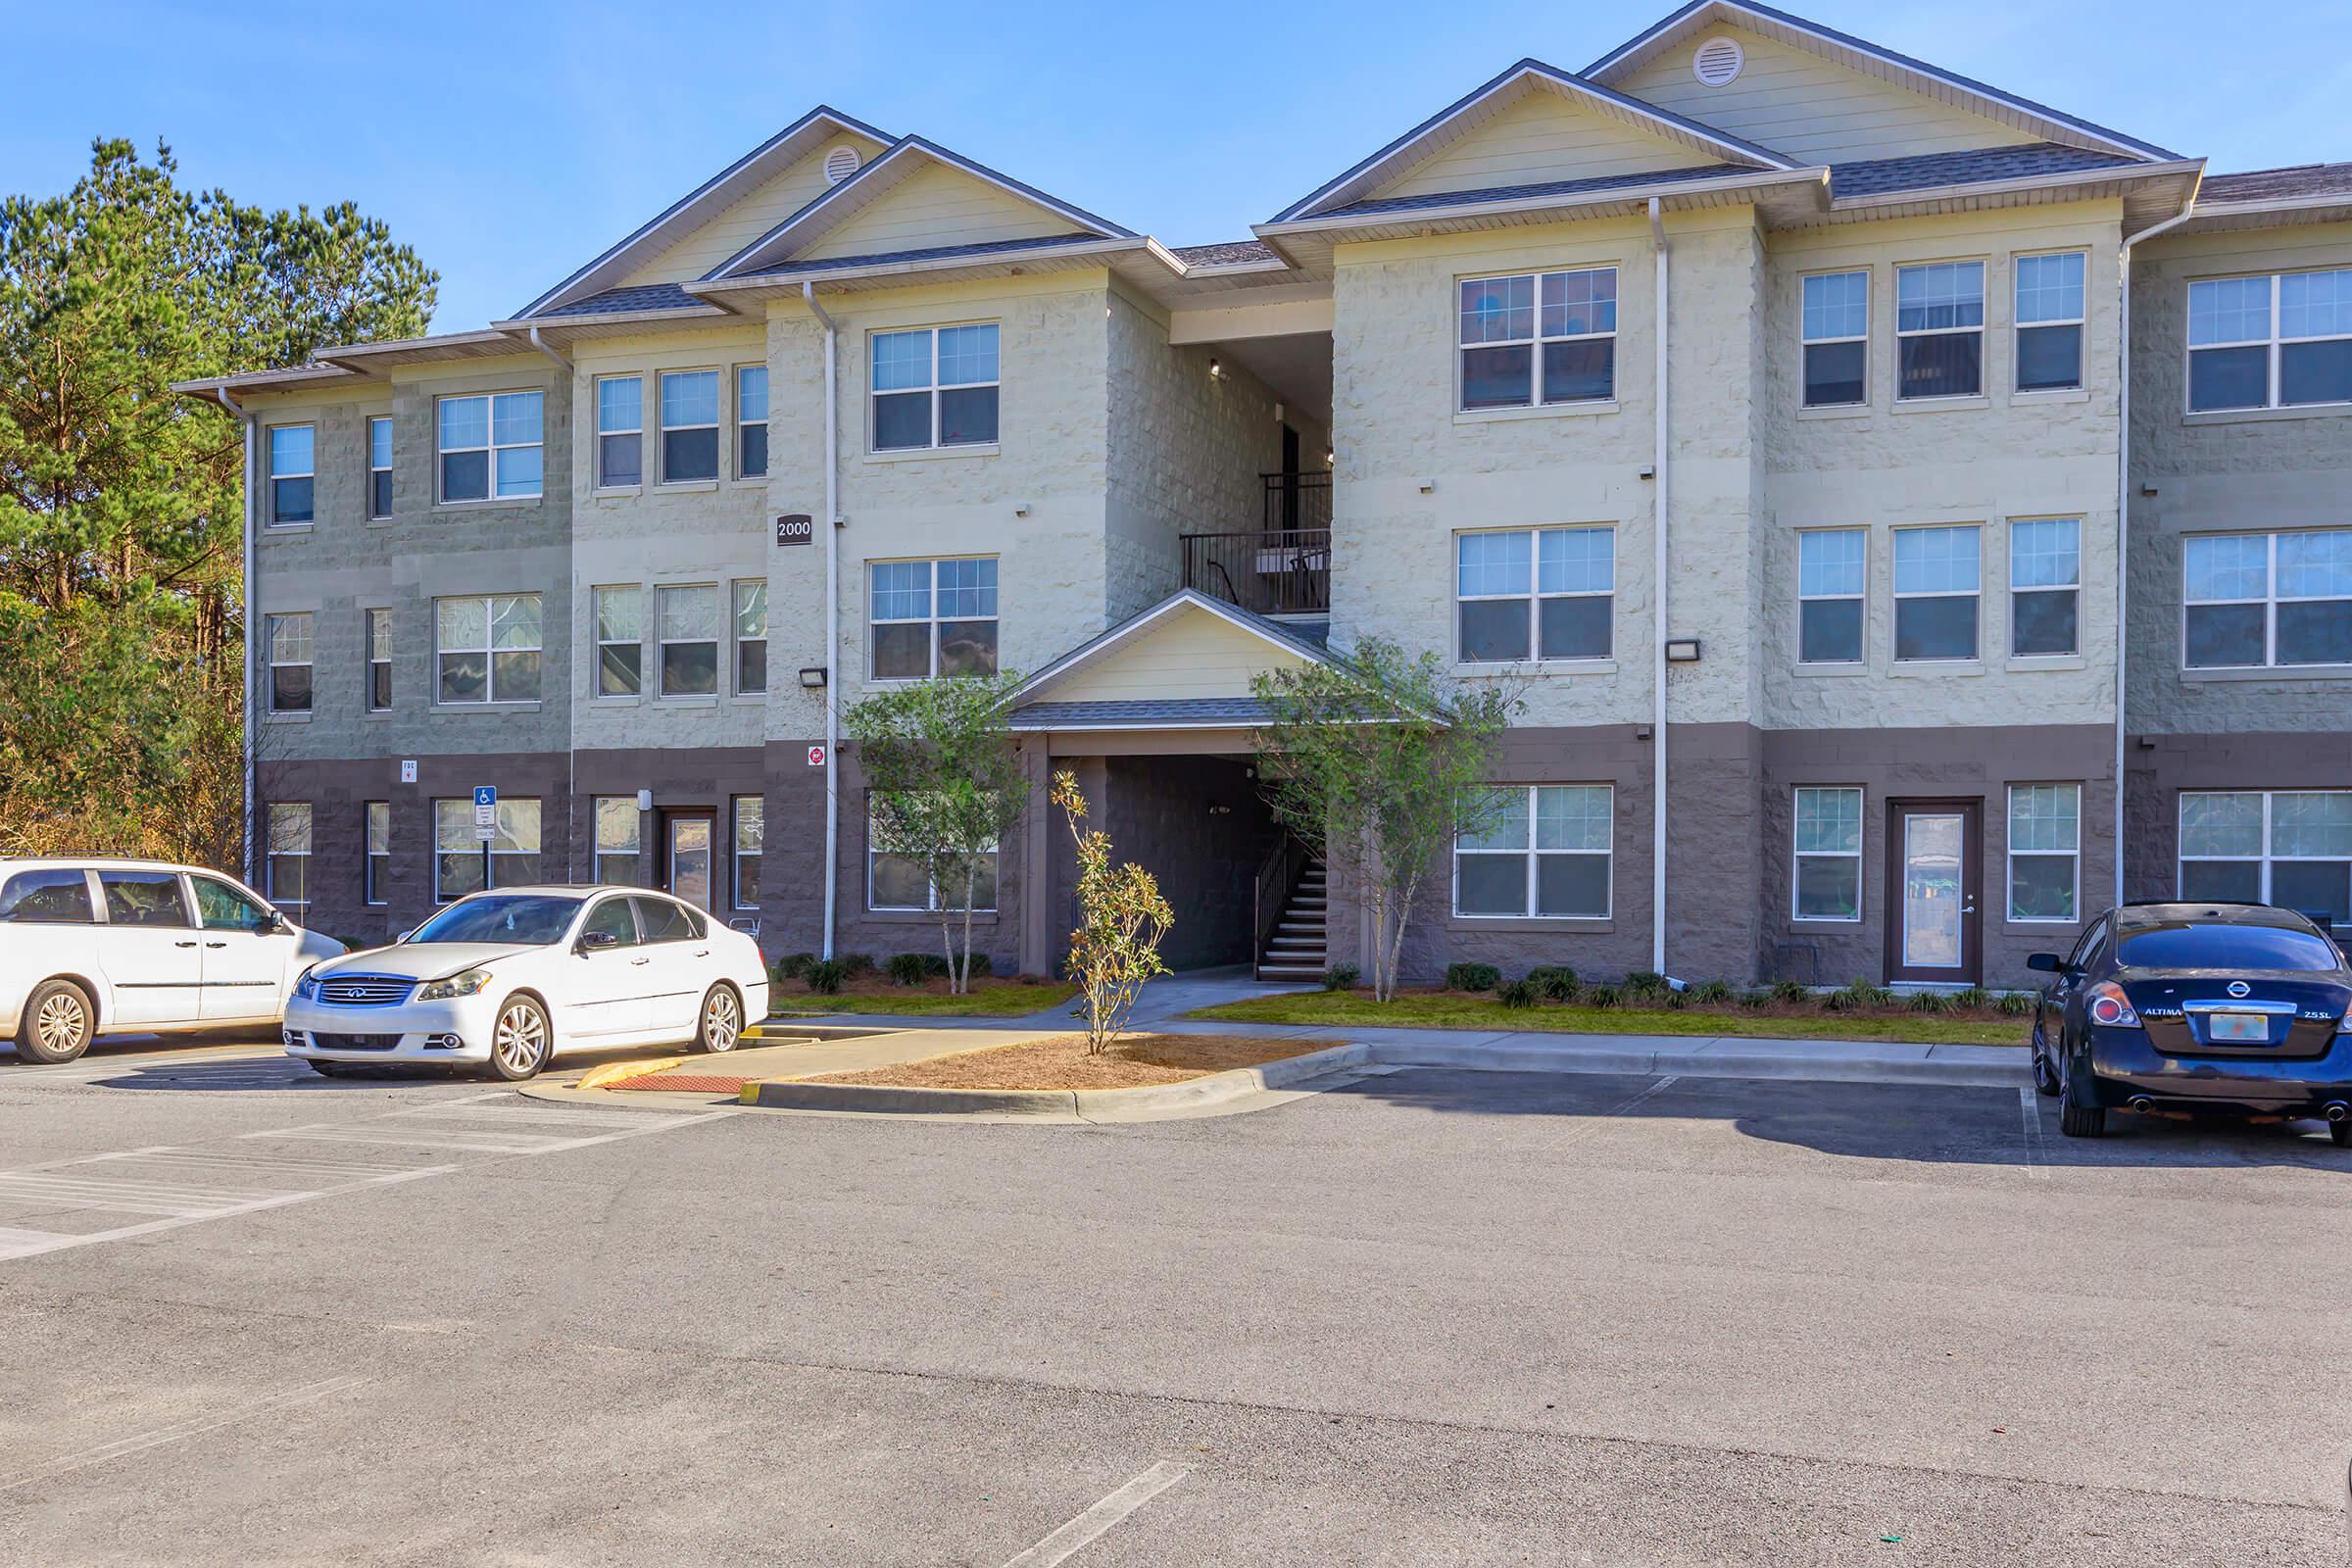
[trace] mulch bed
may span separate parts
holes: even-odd
[[[962,1052],[901,1064],[812,1078],[809,1082],[956,1089],[1118,1089],[1177,1083],[1222,1071],[1289,1058],[1340,1045],[1337,1040],[1261,1037],[1148,1034],[1129,1036],[1102,1055],[1087,1056],[1084,1035],[1064,1035],[1016,1045]]]

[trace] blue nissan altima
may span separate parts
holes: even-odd
[[[2070,1137],[2094,1137],[2106,1132],[2108,1110],[2326,1119],[2336,1147],[2352,1146],[2352,970],[2330,935],[2302,914],[2263,906],[2165,903],[2125,905],[2098,915],[2069,955],[2034,954],[2028,965],[2055,976],[2041,994],[2032,1036],[2035,1088],[2061,1101],[2061,1129]]]

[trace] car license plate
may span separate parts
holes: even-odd
[[[2214,1042],[2268,1043],[2269,1021],[2267,1015],[2255,1013],[2214,1012],[2209,1015],[2209,1036]]]

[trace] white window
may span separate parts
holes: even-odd
[[[309,712],[313,704],[313,615],[310,612],[266,615],[269,708],[271,712]]]
[[[365,611],[368,673],[368,709],[378,711],[390,710],[393,698],[392,665],[393,650],[392,612],[384,607]]]
[[[1932,263],[1897,269],[1897,395],[1901,400],[1974,396],[1983,391],[1984,262]]]
[[[390,810],[389,802],[366,802],[364,827],[365,837],[364,903],[378,906],[388,902],[390,863]]]
[[[535,498],[541,495],[543,470],[543,393],[530,391],[442,398],[437,407],[437,441],[440,500],[445,503]]]
[[[641,485],[643,473],[643,393],[641,376],[601,377],[597,382],[597,486],[622,488]]]
[[[2016,257],[2015,261],[2016,387],[2021,393],[2082,387],[2085,257],[2083,252]]]
[[[1981,595],[1980,530],[1976,525],[1903,528],[1894,531],[1894,656],[1897,661],[1964,661],[1978,658],[1979,602]]]
[[[594,800],[594,880],[601,884],[642,886],[641,816],[633,797],[599,797]]]
[[[267,895],[275,904],[300,906],[308,903],[308,864],[312,850],[312,807],[306,803],[271,803],[267,810]]]
[[[719,450],[719,378],[717,370],[664,372],[659,377],[662,423],[662,479],[671,483],[710,480],[717,478]]]
[[[1859,528],[1803,531],[1798,535],[1799,662],[1812,664],[1860,662],[1864,656],[1865,598],[1867,585],[1867,531]]]
[[[1465,663],[1606,659],[1612,654],[1614,529],[1608,525],[1523,530],[1471,532],[1457,535],[1457,658]]]
[[[2194,535],[2183,540],[2184,586],[2183,662],[2186,668],[2352,665],[2352,529],[2265,534]]]
[[[1801,319],[1803,405],[1810,408],[1866,404],[1870,275],[1865,270],[1807,275],[1802,279]]]
[[[1610,914],[1613,789],[1604,785],[1504,786],[1498,793],[1499,813],[1484,831],[1456,836],[1454,862],[1454,913],[1463,916],[1606,918]]]
[[[1614,354],[1617,319],[1617,274],[1614,268],[1461,280],[1458,311],[1459,409],[1466,411],[1605,401],[1614,396]]]
[[[542,689],[542,635],[540,596],[535,594],[443,599],[435,603],[437,702],[444,705],[539,700]]]
[[[767,583],[764,579],[739,580],[732,585],[735,652],[735,690],[738,695],[753,695],[766,691],[767,616]]]
[[[273,426],[269,432],[270,497],[270,522],[279,525],[310,523],[314,516],[315,462],[315,426],[308,424]]]
[[[369,463],[368,481],[368,515],[371,520],[391,517],[393,509],[393,420],[386,416],[368,419]]]
[[[659,656],[662,696],[715,695],[718,661],[718,602],[716,585],[661,586],[657,596]]]
[[[434,800],[435,848],[434,898],[441,904],[486,888],[531,885],[542,881],[540,802],[534,799],[499,800],[493,837],[486,842],[476,838],[473,804],[469,798]]]
[[[2011,654],[2022,657],[2074,655],[2079,652],[2080,520],[2072,518],[2017,520],[2010,526]]]
[[[1861,919],[1863,848],[1862,831],[1863,792],[1859,787],[1813,786],[1794,789],[1792,841],[1793,862],[1791,914],[1795,919],[1857,922]]]
[[[994,444],[999,439],[1000,337],[998,324],[982,323],[873,334],[870,339],[872,446],[877,451]]]
[[[2188,284],[2188,410],[2194,412],[2352,403],[2352,270],[2199,280]]]
[[[636,585],[599,586],[593,590],[594,638],[598,661],[597,693],[600,697],[637,696],[642,687],[642,589]]]
[[[869,804],[867,843],[867,908],[872,909],[939,910],[963,908],[963,887],[935,887],[922,859],[882,853],[873,848],[875,840]],[[997,908],[999,854],[994,846],[979,857],[970,907],[978,911],[993,911]]]
[[[764,365],[737,367],[736,371],[736,415],[738,426],[738,475],[747,478],[765,476],[767,472],[768,416],[768,368]]]
[[[2010,785],[2007,861],[2008,918],[2013,921],[2072,922],[2078,919],[2081,787],[2074,783]]]
[[[874,679],[921,679],[939,675],[994,674],[998,666],[998,562],[990,558],[967,558],[955,560],[874,563],[869,564],[869,641]]]
[[[737,909],[755,910],[760,907],[760,878],[763,842],[764,799],[759,796],[740,796],[732,801],[732,853],[733,858],[732,905]]]
[[[2179,895],[2183,899],[2266,904],[2321,916],[2337,925],[2352,922],[2352,790],[2279,792],[2183,792],[2180,805]]]

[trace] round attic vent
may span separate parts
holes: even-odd
[[[858,151],[850,145],[841,145],[830,151],[826,157],[824,165],[824,174],[828,184],[837,184],[851,176],[860,167],[861,159]]]
[[[1740,74],[1744,63],[1743,49],[1736,39],[1726,36],[1718,36],[1701,44],[1693,56],[1692,65],[1693,74],[1698,81],[1712,88],[1730,84]]]

